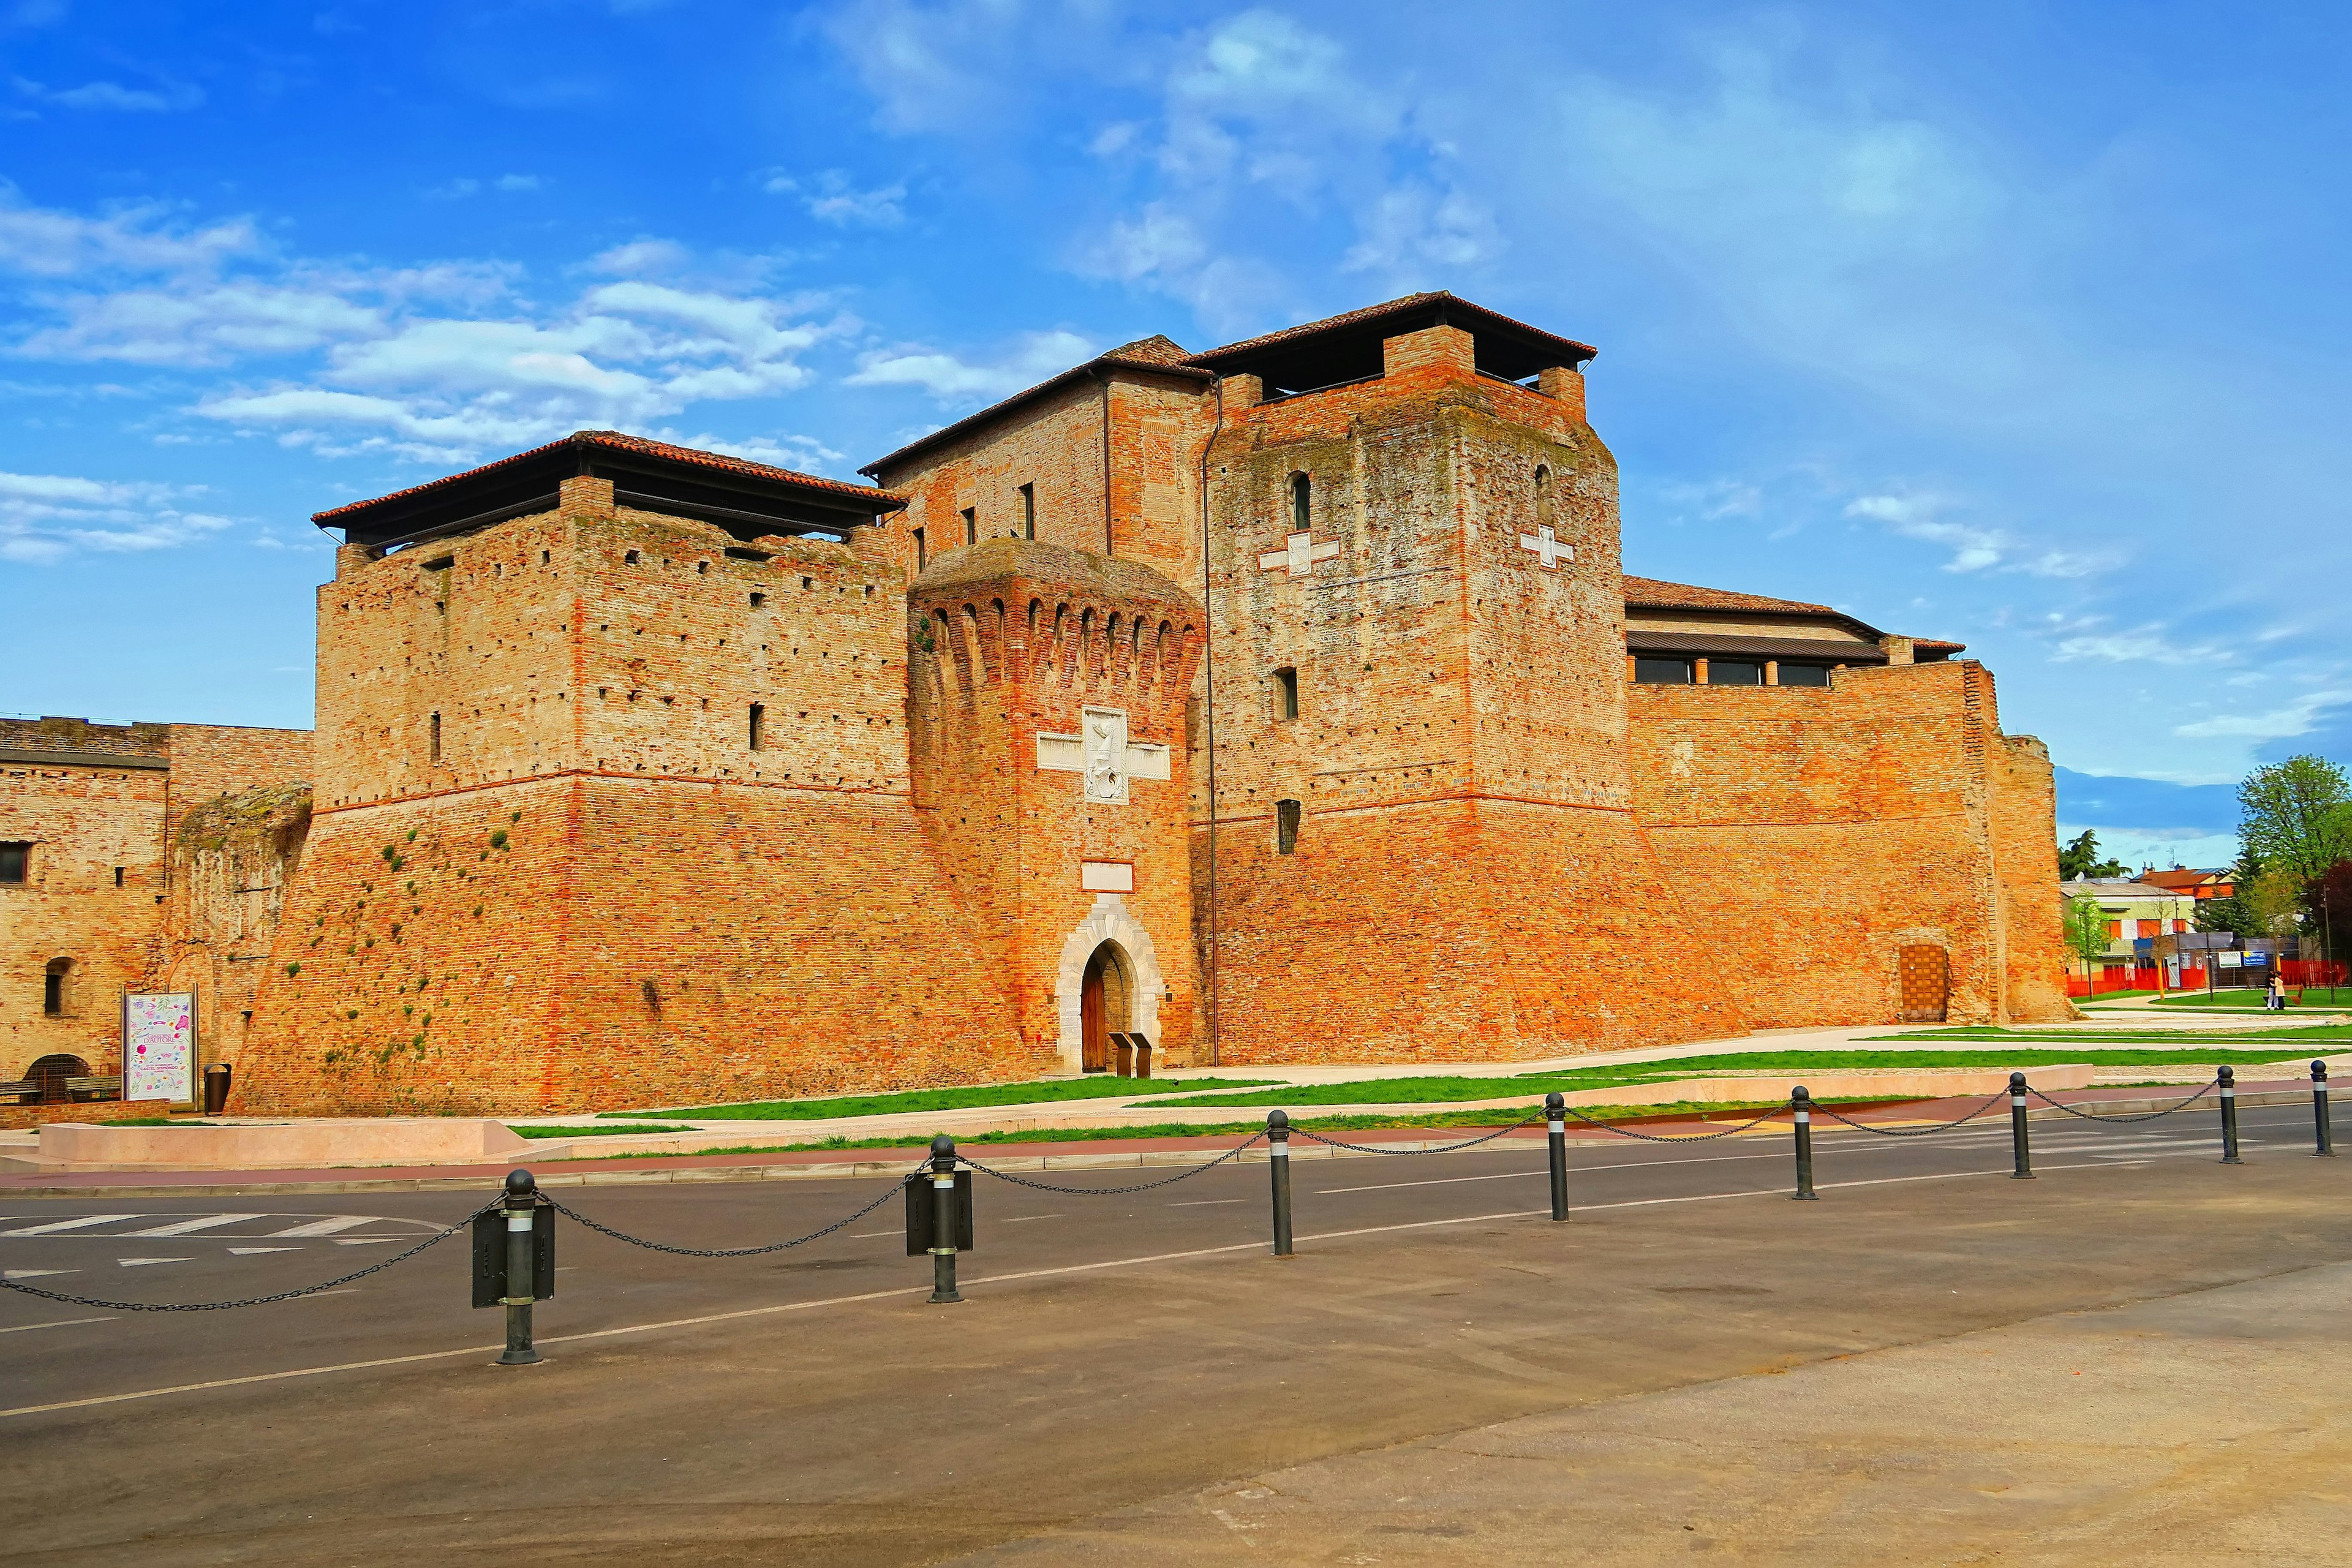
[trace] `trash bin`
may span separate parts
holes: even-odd
[[[232,1065],[225,1063],[213,1063],[204,1068],[204,1113],[209,1116],[222,1114],[225,1110],[230,1089],[233,1073]]]

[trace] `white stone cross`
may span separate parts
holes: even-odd
[[[1289,533],[1283,550],[1262,552],[1259,557],[1261,570],[1269,571],[1285,567],[1290,578],[1308,577],[1315,563],[1340,556],[1342,546],[1335,541],[1313,542],[1310,531],[1302,530]]]
[[[1124,710],[1087,708],[1082,710],[1083,730],[1079,735],[1040,732],[1035,739],[1039,769],[1082,773],[1082,798],[1098,804],[1123,804],[1129,800],[1130,779],[1168,780],[1171,777],[1170,748],[1165,744],[1130,741],[1128,737],[1128,716]]]
[[[1520,547],[1538,553],[1544,570],[1556,570],[1560,559],[1572,561],[1575,557],[1574,544],[1558,540],[1553,526],[1549,524],[1538,525],[1535,535],[1520,535],[1518,541]]]

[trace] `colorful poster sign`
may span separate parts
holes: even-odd
[[[194,994],[143,994],[124,997],[123,1068],[121,1096],[125,1101],[158,1100],[194,1103],[196,1099],[196,1050]]]

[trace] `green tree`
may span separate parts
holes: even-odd
[[[2290,873],[2298,889],[2323,878],[2333,864],[2352,855],[2352,785],[2343,768],[2315,755],[2302,755],[2254,770],[2240,785],[2241,846],[2249,860],[2261,868]]]
[[[2095,899],[2076,898],[2068,900],[2063,922],[2063,936],[2067,946],[2084,960],[2086,980],[2093,976],[2092,964],[2107,952],[2111,940],[2106,915]]]
[[[2059,847],[2058,855],[2059,874],[2063,880],[2116,878],[2127,875],[2127,869],[2121,862],[2109,858],[2102,859],[2095,832],[2087,828],[2073,840]]]

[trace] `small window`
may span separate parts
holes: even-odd
[[[1311,480],[1307,474],[1301,472],[1293,475],[1291,480],[1291,528],[1293,531],[1308,530],[1311,526]]]
[[[1760,686],[1763,682],[1763,668],[1761,662],[1716,659],[1709,662],[1708,683],[1712,685],[1737,686]]]
[[[442,719],[438,711],[430,715],[429,727],[429,761],[438,764],[442,756]]]
[[[1275,693],[1275,717],[1282,721],[1298,718],[1299,705],[1297,677],[1295,668],[1286,667],[1274,671]]]
[[[707,574],[709,563],[707,561],[697,561],[697,575]]]
[[[639,551],[630,550],[625,553],[625,564],[635,565],[639,563],[640,559]]]
[[[114,885],[118,888],[124,887],[125,868],[117,865],[113,869]]]
[[[1017,488],[1020,500],[1022,528],[1022,538],[1034,541],[1035,537],[1035,502],[1033,484],[1024,484]]]
[[[31,842],[8,842],[0,844],[0,884],[20,884],[27,881]]]
[[[551,552],[544,549],[541,552],[541,564],[546,565],[551,563]]]
[[[1778,671],[1779,684],[1784,687],[1808,687],[1822,688],[1830,686],[1830,670],[1827,667],[1816,665],[1792,664],[1784,661],[1780,664]]]
[[[978,532],[976,508],[966,508],[961,512],[967,545],[976,544]]]
[[[749,705],[748,749],[757,752],[764,749],[764,705],[755,702]]]
[[[749,601],[751,607],[756,608],[762,606],[765,603],[766,595],[763,592],[755,591],[749,594]]]
[[[43,1010],[45,1016],[62,1016],[66,1010],[68,979],[71,967],[71,960],[64,958],[51,960],[45,972]]]
[[[914,542],[917,550],[919,573],[927,567],[927,545],[925,530],[918,528],[912,531]]]
[[[1295,852],[1300,826],[1302,808],[1301,802],[1295,800],[1277,801],[1276,815],[1277,837],[1277,853],[1289,856]]]
[[[1689,684],[1694,682],[1693,664],[1690,659],[1636,656],[1634,679],[1641,683],[1673,684]]]

